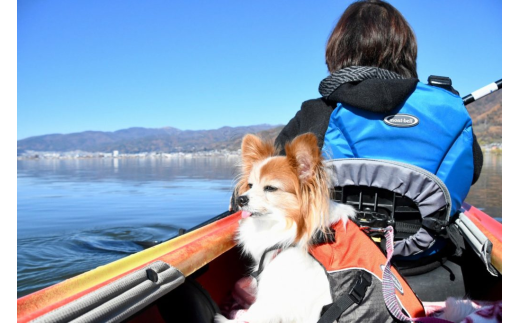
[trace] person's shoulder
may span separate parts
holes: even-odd
[[[303,102],[302,105],[302,110],[326,109],[328,110],[332,108],[333,109],[337,106],[337,102],[335,102],[328,100],[323,97],[319,98],[317,98],[308,100]]]
[[[463,106],[463,102],[462,99],[458,93],[453,87],[447,88],[430,84],[426,84],[418,81],[417,87],[415,93],[424,95],[428,96],[429,103],[437,102],[441,101],[447,103],[458,106],[461,105]]]
[[[318,98],[309,100],[303,102],[300,110],[297,114],[297,118],[301,124],[310,124],[308,125],[315,128],[316,124],[327,123],[331,114],[337,106],[337,102],[330,101],[324,98]]]

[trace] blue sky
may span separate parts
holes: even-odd
[[[198,1],[98,1],[50,1],[20,0],[17,5],[17,139],[52,133],[69,133],[89,130],[112,131],[136,126],[154,128],[168,126],[184,129],[213,129],[225,126],[238,126],[260,124],[286,124],[294,115],[304,100],[319,97],[318,84],[327,74],[324,58],[324,48],[331,31],[343,11],[352,1],[327,0],[323,1]],[[422,1],[388,1],[402,12],[416,33],[419,48],[418,61],[419,79],[425,83],[430,74],[450,76],[462,96],[502,77],[502,2],[495,0],[448,0]]]

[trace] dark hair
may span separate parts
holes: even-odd
[[[383,1],[368,0],[353,2],[345,11],[332,32],[326,47],[326,63],[330,73],[349,66],[372,66],[390,70],[408,78],[417,78],[416,66],[417,50],[416,38],[413,31],[400,12],[391,5]]]

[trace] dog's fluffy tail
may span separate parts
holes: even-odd
[[[340,203],[334,201],[330,201],[329,210],[329,215],[330,225],[332,225],[336,223],[341,220],[342,220],[345,225],[348,221],[349,218],[354,219],[355,219],[356,214],[356,210],[351,206],[346,204]]]

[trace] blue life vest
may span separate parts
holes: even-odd
[[[414,165],[431,172],[444,182],[451,197],[451,216],[460,208],[470,189],[473,176],[473,142],[472,121],[460,97],[444,89],[419,82],[415,90],[403,104],[386,114],[372,112],[339,103],[332,113],[324,140],[323,153],[326,159],[351,158],[364,158],[390,160]]]

